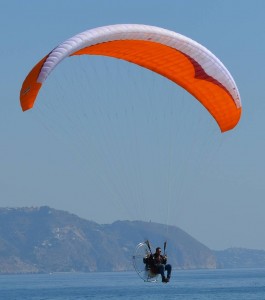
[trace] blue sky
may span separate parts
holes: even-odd
[[[260,249],[265,249],[264,232],[265,158],[264,83],[265,23],[263,14],[265,9],[265,1],[172,1],[168,0],[132,1],[44,1],[5,1],[1,0],[0,23],[1,39],[0,58],[1,62],[0,173],[0,207],[8,207],[49,205],[101,223],[107,223],[120,219],[143,219],[177,225],[212,249],[222,249],[233,246]],[[19,103],[19,93],[22,82],[35,63],[62,41],[80,32],[91,28],[118,23],[133,23],[153,25],[176,31],[193,39],[210,49],[227,67],[237,83],[243,103],[243,113],[239,125],[232,131],[222,135],[205,111],[188,95],[162,78],[128,64],[101,59],[85,60],[85,64],[92,67],[84,70],[84,62],[80,59],[64,62],[45,84],[39,98],[38,106],[29,112],[22,113]],[[88,98],[86,117],[80,121],[75,107]]]

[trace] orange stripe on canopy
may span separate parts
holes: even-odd
[[[217,122],[222,132],[228,131],[236,126],[240,118],[241,112],[241,108],[237,107],[233,98],[226,88],[222,84],[212,77],[207,75],[198,62],[194,59],[172,47],[156,42],[144,40],[115,40],[113,41],[105,42],[86,47],[73,53],[72,55],[99,55],[108,56],[125,60],[149,69],[166,77],[181,86],[196,98],[207,109]],[[32,108],[38,93],[41,87],[42,83],[38,82],[38,77],[46,60],[50,56],[47,55],[33,68],[23,83],[20,95],[21,104],[23,111]]]
[[[237,108],[235,103],[232,97],[226,89],[218,82],[204,72],[202,68],[198,70],[201,67],[185,54],[175,49],[159,43],[142,40],[116,40],[87,47],[80,50],[71,55],[81,55],[85,54],[94,55],[102,55],[122,59],[140,65],[164,76],[181,86],[199,100],[215,119],[219,126],[222,132],[229,130],[235,127],[240,118],[241,112],[241,108]]]
[[[24,111],[30,109],[33,107],[35,100],[42,85],[41,83],[37,82],[38,77],[41,69],[46,60],[49,55],[46,55],[43,59],[36,64],[28,75],[23,83],[20,93],[20,100],[23,112]]]

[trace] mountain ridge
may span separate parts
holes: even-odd
[[[237,261],[244,265],[244,259],[235,260],[235,255],[246,256],[246,252],[223,252],[213,251],[176,226],[167,226],[158,223],[138,221],[116,221],[111,224],[99,224],[93,221],[83,219],[71,213],[44,206],[42,207],[20,208],[0,208],[0,274],[25,273],[76,272],[117,271],[133,271],[132,258],[137,244],[147,239],[152,242],[153,248],[162,245],[167,239],[167,254],[174,269],[201,269],[206,268],[211,269],[233,267],[238,267]],[[261,262],[265,251],[255,256]],[[248,267],[252,266],[249,252],[248,254]]]

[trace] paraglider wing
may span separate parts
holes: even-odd
[[[218,124],[222,132],[229,130],[235,127],[240,118],[241,112],[241,103],[239,92],[233,79],[229,72],[216,56],[204,47],[191,39],[172,31],[152,26],[132,24],[121,24],[101,27],[85,31],[69,39],[57,47],[41,60],[31,71],[26,78],[22,86],[20,96],[21,104],[23,111],[27,110],[33,107],[35,100],[40,89],[45,80],[51,72],[64,58],[75,55],[99,55],[108,56],[125,60],[149,69],[166,77],[182,87],[195,97],[210,113],[214,118]]]

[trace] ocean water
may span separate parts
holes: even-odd
[[[265,269],[238,269],[236,270],[205,270],[183,271],[174,271],[170,283],[161,283],[160,281],[153,283],[149,283],[143,282],[134,272],[102,273],[59,273],[35,275],[0,275],[0,300],[63,300],[96,299],[167,299],[212,300],[219,299],[240,300],[265,299]]]

